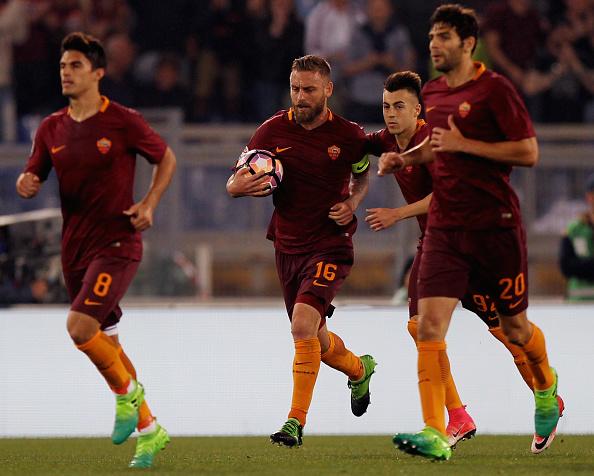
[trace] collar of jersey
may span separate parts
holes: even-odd
[[[107,109],[109,107],[110,101],[106,96],[101,95],[102,104],[101,105],[98,112],[104,113]],[[69,105],[68,110],[68,112],[67,110],[69,117],[71,114],[71,109]]]

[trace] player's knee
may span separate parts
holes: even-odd
[[[71,311],[68,315],[67,322],[67,330],[71,338],[76,345],[81,345],[88,341],[96,334],[99,329],[99,323],[91,317],[84,314]]]
[[[530,331],[521,327],[508,327],[504,329],[506,337],[509,343],[519,346],[523,346],[529,340],[530,336]]]

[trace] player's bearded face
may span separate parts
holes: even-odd
[[[455,29],[451,26],[437,23],[432,28],[430,32],[430,52],[432,61],[436,70],[440,72],[446,73],[456,68],[462,61],[465,45],[458,35]]]
[[[322,114],[326,107],[328,98],[331,94],[332,90],[332,84],[327,78],[323,77],[317,72],[303,71],[292,71],[290,79],[292,108],[294,112],[297,124],[308,124],[313,122]]]

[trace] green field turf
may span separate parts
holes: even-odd
[[[537,456],[529,454],[530,436],[480,436],[470,441],[460,443],[451,461],[435,463],[399,453],[392,447],[390,436],[306,436],[303,448],[289,449],[272,446],[265,437],[177,437],[158,458],[152,470],[132,470],[126,468],[134,449],[134,440],[119,447],[113,446],[108,438],[72,439],[0,439],[0,475],[108,475],[146,473],[153,475],[239,475],[243,474],[266,475],[422,475],[535,475],[594,474],[594,435],[582,436],[558,436],[551,449]]]

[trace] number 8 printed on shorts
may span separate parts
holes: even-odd
[[[108,294],[112,281],[112,276],[107,273],[103,272],[98,275],[95,285],[93,289],[94,294],[100,297],[104,297]]]

